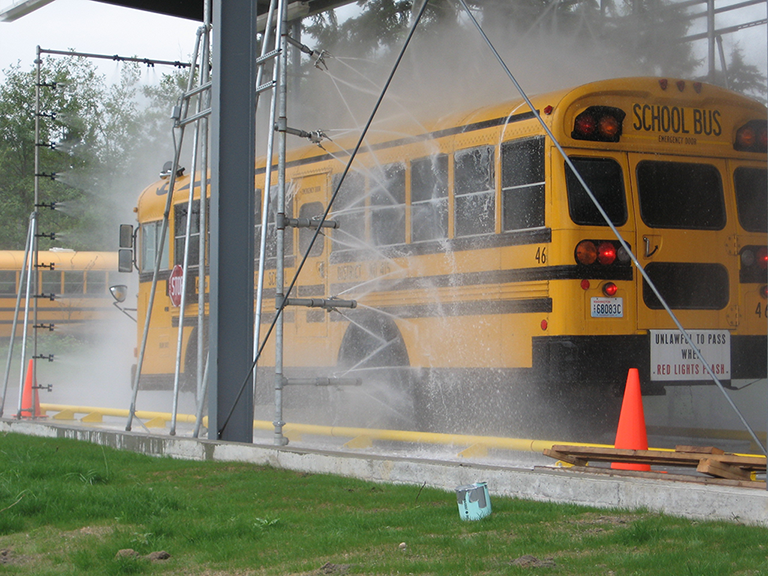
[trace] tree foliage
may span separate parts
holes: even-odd
[[[18,64],[3,71],[4,79],[0,86],[0,217],[5,224],[0,230],[0,249],[22,249],[25,244],[29,216],[34,208],[35,173],[35,147],[40,149],[39,205],[56,204],[56,210],[40,207],[39,233],[55,234],[55,239],[40,237],[40,248],[63,246],[76,249],[104,250],[116,248],[115,218],[127,220],[141,188],[163,163],[156,157],[171,158],[170,121],[168,111],[178,91],[171,96],[169,88],[175,81],[171,74],[158,85],[148,89],[142,82],[142,73],[138,64],[122,63],[119,81],[109,86],[90,60],[75,56],[62,58],[47,57],[41,62],[39,136],[35,142],[37,66],[25,72]]]
[[[768,92],[766,88],[766,77],[759,70],[757,66],[747,63],[744,59],[743,51],[738,44],[733,47],[730,56],[730,61],[727,66],[727,83],[722,70],[717,70],[715,78],[715,83],[725,86],[731,89],[749,96],[764,100]]]
[[[579,51],[598,55],[594,59],[595,68],[607,63],[626,74],[642,74],[691,78],[704,61],[697,57],[690,42],[680,42],[688,33],[691,23],[689,7],[667,0],[584,0],[557,2],[545,0],[465,0],[489,35],[520,49],[512,53],[512,58],[540,59],[539,48],[549,44],[566,47],[569,52],[561,55],[566,61]],[[361,58],[382,58],[400,47],[403,35],[412,22],[413,0],[358,0],[359,14],[341,22],[333,10],[306,20],[303,30],[316,39],[318,44],[333,53],[353,54]],[[420,38],[453,36],[456,43],[461,42],[461,34],[475,33],[468,28],[466,16],[458,2],[432,2],[428,7],[417,34]],[[746,63],[743,52],[737,45],[731,53],[728,73],[730,88],[749,95],[758,96],[765,94],[765,79],[756,66]],[[723,83],[722,73],[714,82]]]

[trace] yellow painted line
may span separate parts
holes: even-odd
[[[366,435],[367,436],[359,436],[352,439],[345,443],[343,447],[354,449],[363,449],[372,447],[373,445],[371,437]]]
[[[99,423],[103,422],[103,416],[101,412],[96,409],[96,410],[89,412],[87,415],[80,419],[81,422],[90,423]]]
[[[541,453],[555,445],[587,446],[613,449],[612,445],[549,440],[526,439],[485,436],[394,430],[390,430],[288,423],[283,428],[284,437],[293,438],[311,435],[355,439],[359,437],[367,437],[373,440],[421,444],[430,444],[462,447],[473,447],[478,445],[491,449]],[[48,404],[41,404],[41,410],[56,412],[70,410],[75,413],[83,413],[88,414],[97,412],[105,416],[128,417],[129,411],[125,409],[115,409],[71,406]],[[167,421],[171,421],[171,414],[167,413],[144,411],[136,411],[134,416],[142,420],[150,420],[154,418],[161,418]],[[273,432],[274,426],[272,422],[254,420],[254,429]],[[195,415],[177,414],[177,422],[195,423]],[[674,449],[648,448],[652,450],[674,452]],[[736,454],[742,456],[765,457],[764,455],[746,454]],[[206,416],[203,420],[203,426],[207,426],[208,420]]]

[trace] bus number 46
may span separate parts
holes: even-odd
[[[535,259],[539,264],[546,264],[547,260],[547,258],[546,247],[539,247],[536,252]]]

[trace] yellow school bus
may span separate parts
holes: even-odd
[[[37,322],[47,328],[53,325],[59,329],[77,330],[82,328],[90,331],[96,322],[108,322],[118,313],[112,305],[113,300],[108,287],[126,278],[118,273],[118,252],[77,251],[66,249],[53,249],[38,252],[37,267]],[[0,251],[0,338],[10,338],[20,279],[23,275],[26,287],[24,251]],[[25,290],[22,294],[21,307],[17,323],[16,335],[20,336],[23,331]]]
[[[319,235],[291,297],[355,299],[355,310],[286,309],[285,316],[285,374],[347,376],[386,367],[389,374],[403,374],[416,404],[499,402],[506,389],[565,391],[623,389],[629,367],[639,368],[644,393],[659,393],[668,385],[712,382],[665,310],[530,109],[521,99],[445,117],[407,131],[389,126],[371,133],[341,187],[330,216],[340,226]],[[716,86],[691,81],[660,78],[624,78],[597,82],[531,98],[534,107],[601,204],[608,217],[724,384],[736,379],[766,377],[766,109],[763,104]],[[289,152],[286,171],[287,218],[311,218],[322,214],[336,188],[353,144],[340,140]],[[162,241],[168,247],[162,280],[181,262],[190,176],[179,179],[168,238],[158,238],[168,185],[164,180],[147,187],[138,200],[140,251],[139,335],[142,331],[155,251]],[[141,382],[171,381],[179,310],[159,296],[154,311]],[[310,244],[313,229],[286,229],[287,279]],[[266,266],[265,323],[274,311],[275,266],[274,227],[271,223]],[[192,294],[183,351],[187,371],[193,366],[197,308]],[[262,194],[266,164],[263,159],[256,167],[257,196]],[[268,367],[274,356],[268,346],[261,365]],[[189,255],[196,276],[198,254]],[[199,174],[194,205],[199,208]]]

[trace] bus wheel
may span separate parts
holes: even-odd
[[[385,428],[412,429],[414,416],[413,380],[407,350],[402,335],[394,321],[380,314],[372,313],[353,316],[343,338],[339,352],[336,376],[340,378],[359,379],[361,386],[343,386],[333,400],[341,405],[335,407],[343,423],[350,426],[365,426],[371,428]]]

